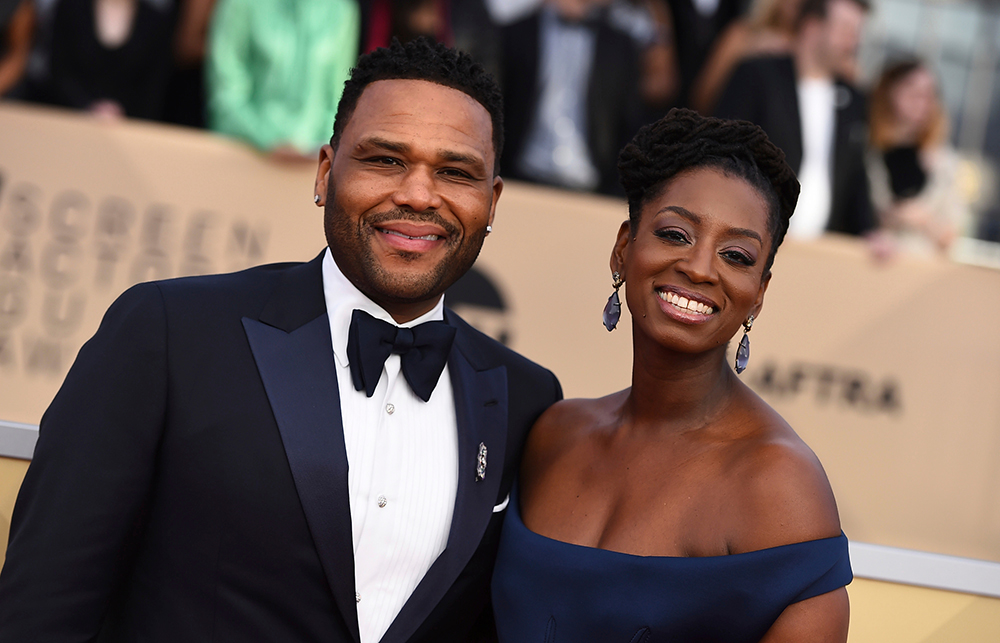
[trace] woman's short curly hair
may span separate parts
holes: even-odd
[[[348,122],[353,114],[363,90],[370,84],[380,80],[424,80],[462,91],[480,103],[490,115],[492,123],[492,140],[495,154],[494,173],[499,173],[499,162],[504,140],[502,94],[494,77],[467,54],[425,37],[421,37],[402,45],[395,37],[389,47],[377,49],[360,57],[345,84],[335,119],[331,144],[335,147]]]
[[[702,168],[713,168],[729,176],[741,178],[758,191],[768,205],[768,229],[772,243],[764,271],[770,270],[776,252],[784,237],[799,194],[799,184],[782,151],[769,140],[761,128],[749,122],[704,117],[691,110],[673,109],[660,120],[642,127],[620,153],[618,164],[620,178],[628,200],[630,226],[637,229],[643,206],[659,195],[674,177],[686,171]]]

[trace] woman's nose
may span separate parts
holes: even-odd
[[[714,282],[717,278],[717,270],[715,262],[716,256],[712,249],[696,245],[691,247],[689,253],[676,264],[679,271],[687,276],[692,283],[707,283]]]

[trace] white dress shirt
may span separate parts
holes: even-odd
[[[830,215],[832,203],[832,179],[833,145],[835,126],[835,86],[831,79],[802,79],[797,86],[802,132],[803,158],[798,176],[801,188],[794,216],[790,219],[787,234],[790,238],[810,239],[822,235],[826,229]]]
[[[353,311],[359,309],[395,325],[390,315],[360,292],[341,272],[328,249],[323,260],[323,282],[335,358],[349,471],[348,478],[355,564],[357,609],[362,643],[374,643],[380,640],[431,565],[444,550],[447,543],[458,486],[458,436],[452,387],[447,365],[427,403],[414,394],[400,371],[400,355],[390,354],[373,397],[354,389],[347,354],[348,333]],[[402,326],[411,327],[423,322],[443,319],[443,296],[432,311]]]

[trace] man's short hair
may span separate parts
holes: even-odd
[[[804,22],[808,19],[824,20],[827,16],[829,3],[833,0],[802,0],[795,22],[796,30],[800,29]],[[871,7],[871,0],[849,0],[863,9],[866,13],[870,11]]]
[[[499,87],[493,76],[467,54],[422,36],[403,45],[395,37],[388,48],[379,48],[360,57],[344,87],[335,119],[331,144],[336,149],[340,137],[353,114],[360,96],[369,84],[382,80],[424,80],[455,89],[467,94],[481,104],[490,115],[492,123],[492,140],[494,148],[494,174],[499,174],[499,162],[503,145],[503,100]]]

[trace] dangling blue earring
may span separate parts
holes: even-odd
[[[750,344],[748,336],[754,321],[754,316],[750,315],[743,323],[744,330],[744,334],[741,339],[737,351],[735,365],[735,369],[738,375],[746,369],[749,359],[750,353]]]
[[[609,332],[615,329],[620,318],[621,310],[621,305],[618,293],[619,288],[623,285],[624,281],[619,272],[615,271],[613,274],[613,285],[614,291],[610,297],[603,311],[603,323]]]

